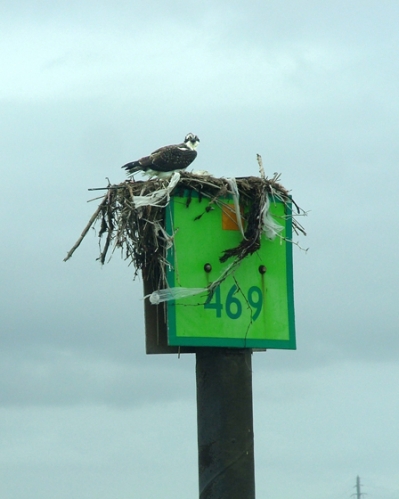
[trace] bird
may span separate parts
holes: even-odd
[[[171,177],[174,172],[186,169],[195,159],[197,155],[196,149],[200,141],[197,135],[189,132],[185,137],[184,142],[174,145],[164,146],[156,150],[149,155],[128,163],[122,166],[127,172],[129,176],[133,175],[138,172],[142,172],[150,178],[157,177],[162,179]]]

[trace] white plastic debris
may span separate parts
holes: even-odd
[[[134,196],[133,200],[135,207],[152,206],[158,206],[162,207],[166,206],[169,202],[170,198],[170,194],[175,187],[178,183],[180,179],[180,175],[178,172],[174,172],[167,187],[155,191],[150,194],[143,196]]]
[[[156,305],[162,302],[174,300],[209,292],[207,288],[193,288],[175,287],[173,288],[168,288],[155,291],[149,295],[147,295],[143,298],[149,298],[151,303]]]
[[[237,223],[243,238],[246,240],[243,227],[240,207],[239,200],[239,193],[237,185],[236,180],[235,178],[226,178],[226,180],[230,186],[232,192],[235,209],[237,221]]]
[[[165,242],[165,249],[167,250],[173,247],[174,241],[174,237],[178,229],[176,229],[172,235],[169,235],[164,228],[159,222],[154,222],[154,228],[156,233],[162,232],[161,233]]]
[[[193,169],[192,174],[200,176],[211,176],[210,172],[206,170],[194,170]]]
[[[273,218],[270,213],[270,201],[269,196],[266,196],[266,201],[264,205],[261,210],[262,222],[262,227],[263,231],[268,239],[273,240],[280,234],[284,228],[281,224],[277,223]]]

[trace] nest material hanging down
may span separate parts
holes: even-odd
[[[135,275],[142,271],[144,279],[148,279],[152,282],[154,289],[162,289],[167,287],[165,276],[166,260],[166,249],[173,245],[173,234],[167,234],[164,227],[164,214],[171,195],[188,192],[187,205],[191,204],[191,195],[196,192],[199,199],[206,198],[210,199],[207,209],[211,209],[213,205],[223,206],[223,200],[229,195],[233,196],[238,222],[243,238],[237,247],[227,248],[219,258],[222,263],[232,258],[232,262],[221,277],[210,286],[210,293],[245,257],[259,250],[262,232],[269,238],[275,237],[283,227],[274,222],[268,213],[269,201],[275,199],[287,204],[293,204],[296,210],[292,217],[294,233],[306,233],[294,216],[305,214],[292,199],[287,191],[279,182],[279,175],[275,174],[273,178],[247,177],[232,179],[214,177],[210,175],[201,175],[186,172],[174,173],[170,180],[128,181],[109,186],[98,207],[76,243],[68,253],[64,261],[70,258],[92,226],[99,224],[100,250],[99,261],[103,264],[109,254],[119,247],[124,257],[135,266]],[[241,220],[240,207],[244,210],[245,221]]]

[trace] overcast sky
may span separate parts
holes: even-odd
[[[2,242],[0,246],[1,296],[0,404],[0,496],[9,499],[154,499],[198,498],[194,356],[145,356],[141,281],[133,281],[133,270],[116,255],[102,269],[97,261],[98,245],[96,234],[90,234],[69,262],[62,261],[97,206],[87,189],[125,180],[120,166],[166,144],[180,142],[188,131],[198,134],[201,140],[195,167],[220,176],[258,175],[256,152],[262,155],[267,174],[282,173],[282,182],[309,216],[302,220],[309,235],[298,240],[309,252],[293,249],[298,350],[255,353],[253,361],[255,448],[257,497],[275,499],[350,499],[358,474],[369,499],[399,499],[399,339],[398,262],[399,2],[386,0],[322,1],[241,0],[183,1],[4,0],[0,4],[0,121]]]

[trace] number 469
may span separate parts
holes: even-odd
[[[238,319],[242,313],[242,303],[235,294],[236,294],[238,289],[236,285],[233,285],[229,291],[226,298],[225,305],[222,304],[221,292],[220,285],[216,288],[211,299],[204,304],[204,309],[214,309],[216,312],[216,317],[221,319],[223,308],[230,319]],[[247,301],[251,308],[255,309],[252,318],[254,321],[258,318],[261,312],[263,303],[263,295],[261,289],[255,285],[249,288],[247,296]]]

